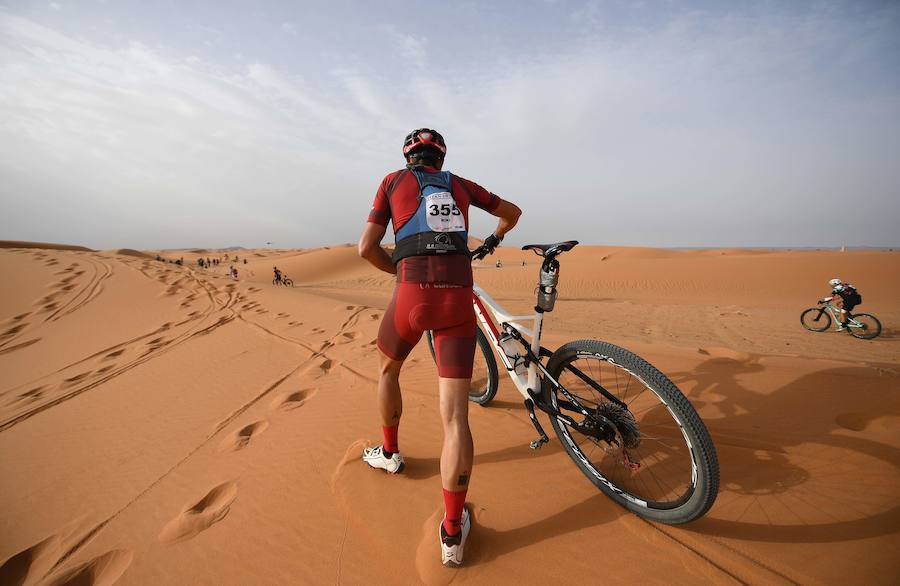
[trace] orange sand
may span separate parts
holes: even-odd
[[[195,260],[225,254],[210,250],[160,252],[165,259],[185,258],[185,267],[154,261],[157,251],[94,251],[10,242],[0,245],[0,264],[5,284],[0,295],[0,539],[0,584],[444,584],[653,583],[852,584],[897,583],[900,573],[900,254],[889,252],[676,251],[582,246],[562,257],[561,299],[546,323],[547,347],[587,336],[622,344],[652,361],[678,384],[704,417],[718,449],[723,484],[717,503],[704,519],[681,528],[649,524],[626,512],[597,491],[572,464],[555,439],[538,453],[527,448],[535,435],[519,397],[507,380],[490,407],[470,409],[477,459],[468,501],[475,521],[463,569],[441,568],[435,530],[441,511],[439,467],[440,433],[435,370],[424,344],[415,349],[403,378],[405,409],[400,438],[408,470],[396,478],[369,469],[358,459],[363,446],[381,441],[374,399],[377,328],[391,292],[392,278],[369,267],[349,244],[311,250],[238,250],[239,281],[226,277],[230,262],[202,271]],[[825,282],[836,275],[856,283],[864,295],[863,309],[880,317],[886,331],[873,342],[801,329],[799,312],[829,291]],[[532,307],[538,257],[506,247],[476,267],[476,280],[509,309],[526,312]],[[294,289],[271,286],[273,264],[295,279]]]

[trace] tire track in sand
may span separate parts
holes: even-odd
[[[196,336],[206,335],[235,319],[236,315],[231,309],[232,315],[221,316],[216,322],[203,327],[208,318],[221,309],[229,309],[234,302],[234,293],[229,293],[226,300],[221,303],[209,289],[195,278],[198,288],[192,291],[197,294],[205,293],[209,303],[204,311],[185,323],[196,322],[193,326],[161,346],[153,346],[144,354],[122,366],[113,369],[101,368],[95,373],[82,373],[76,376],[80,378],[69,377],[57,384],[57,388],[66,389],[81,382],[82,378],[88,378],[92,374],[100,376],[39,405],[32,406],[20,413],[0,422],[0,432],[6,431],[21,422],[51,408],[66,402],[107,382],[149,361],[162,355],[186,342]],[[33,385],[42,379],[38,379],[15,388]],[[101,281],[95,281],[92,290],[97,291]],[[129,343],[121,343],[110,347],[118,349]],[[142,339],[154,334],[152,333],[137,338]],[[81,307],[89,301],[82,300]],[[83,360],[73,364],[81,364]],[[101,353],[96,353],[91,356],[96,356]]]

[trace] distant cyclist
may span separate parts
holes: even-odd
[[[274,280],[277,285],[277,283],[281,283],[283,282],[283,278],[282,273],[277,267],[273,267],[274,275]]]
[[[843,283],[839,278],[834,278],[828,282],[832,289],[832,296],[824,298],[822,301],[827,302],[835,300],[835,306],[841,309],[840,320],[837,331],[843,331],[847,329],[848,314],[858,305],[862,302],[862,298],[856,287],[848,283]]]
[[[522,211],[473,182],[441,170],[447,149],[443,137],[434,130],[423,128],[409,133],[402,149],[408,166],[383,178],[359,243],[359,254],[380,270],[398,275],[393,296],[380,325],[377,344],[382,354],[377,398],[384,440],[381,446],[364,449],[363,460],[374,468],[381,468],[392,474],[401,472],[405,465],[398,446],[398,428],[403,408],[399,380],[402,364],[426,330],[432,330],[439,378],[439,400],[444,436],[440,465],[445,515],[439,527],[442,564],[453,567],[462,564],[464,547],[471,525],[465,501],[473,464],[473,444],[468,422],[468,398],[474,358],[476,324],[473,306],[471,257],[467,245],[469,205],[477,207],[501,219],[496,231],[484,241],[484,249],[492,252],[506,233],[514,227]],[[396,246],[391,258],[380,245],[389,221],[394,229]]]

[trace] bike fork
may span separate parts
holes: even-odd
[[[549,438],[545,432],[535,414],[535,393],[530,389],[526,389],[530,398],[526,399],[524,403],[530,418],[535,428],[539,433],[540,437],[530,443],[530,448],[534,450],[538,450],[545,444],[549,442]]]

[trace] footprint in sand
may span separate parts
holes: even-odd
[[[23,393],[19,394],[17,398],[13,402],[17,402],[31,403],[40,400],[44,395],[43,391],[46,389],[46,384],[38,387],[31,389]]]
[[[343,344],[351,342],[357,339],[361,336],[360,332],[353,331],[349,332],[341,333],[341,338],[338,342]]]
[[[61,386],[64,388],[74,385],[88,377],[93,371],[87,371],[68,378],[64,379]]]
[[[269,424],[267,420],[259,420],[243,427],[225,438],[220,445],[220,451],[238,451],[243,449],[250,443],[251,439],[259,435],[268,428]]]
[[[300,407],[309,399],[313,397],[319,390],[315,388],[301,390],[290,392],[275,398],[271,405],[273,409],[290,410]]]
[[[170,544],[189,539],[197,535],[223,519],[228,513],[237,493],[237,484],[233,482],[226,482],[213,488],[198,502],[184,510],[166,525],[159,536],[159,540],[164,543]]]
[[[0,584],[24,584],[32,579],[36,580],[47,573],[58,560],[61,553],[59,537],[52,536],[12,556],[0,565]]]
[[[103,360],[110,360],[119,356],[126,352],[126,348],[123,348],[109,353],[104,356]]]
[[[11,328],[0,334],[0,338],[9,336],[13,336],[17,334],[28,326],[28,322],[24,323],[21,323]]]
[[[20,321],[31,314],[31,312],[26,312],[21,314],[20,314],[12,318],[12,321]]]
[[[48,582],[42,583],[48,586],[73,586],[77,585],[96,586],[106,586],[114,584],[125,572],[133,560],[133,552],[126,550],[113,550],[97,557],[88,562],[68,570],[64,570],[51,578]]]
[[[382,316],[378,313],[373,313],[369,316],[372,321],[377,320]]]

